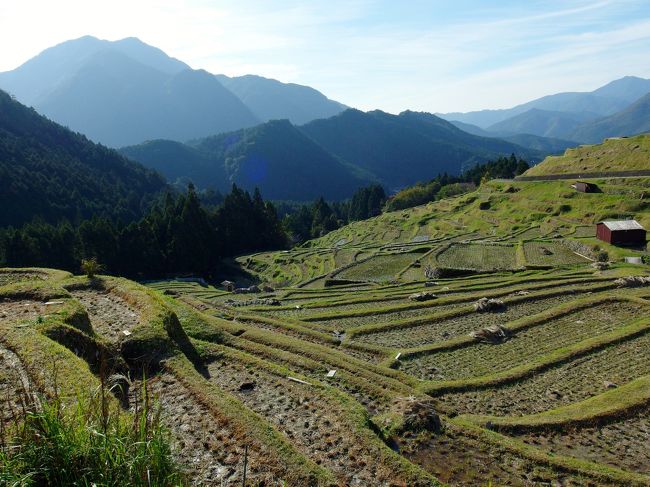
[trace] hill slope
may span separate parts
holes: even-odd
[[[506,134],[510,135],[519,134],[530,134],[543,137],[560,138],[564,137],[576,129],[581,123],[592,120],[598,116],[584,112],[573,113],[543,110],[534,108],[525,112],[490,126],[487,131],[497,134]]]
[[[303,124],[316,119],[331,117],[341,112],[348,107],[330,99],[311,87],[290,83],[282,83],[276,80],[253,75],[249,75],[237,77],[229,77],[222,75],[216,75],[220,82],[237,96],[260,120],[265,121],[276,119],[287,119],[296,124]]]
[[[640,135],[635,137],[607,139],[604,143],[593,145],[584,145],[569,149],[562,156],[549,156],[543,162],[528,170],[523,176],[537,176],[568,173],[583,173],[598,172],[621,171],[650,170],[650,135]]]
[[[166,187],[164,180],[157,174],[124,158],[116,152],[90,142],[86,138],[48,120],[12,99],[7,93],[0,91],[0,206],[0,226],[18,225],[37,217],[53,222],[66,218],[71,220],[99,215],[109,215],[126,220],[133,219],[140,214],[143,201]]]
[[[209,154],[204,153],[195,148],[183,143],[169,140],[159,139],[119,149],[120,153],[132,160],[137,161],[147,167],[155,170],[162,174],[171,182],[191,181],[200,188],[210,187],[222,190],[228,189],[228,179],[224,167],[211,159]]]
[[[136,146],[121,149],[122,153],[148,166],[159,170],[171,179],[188,177],[201,187],[211,187],[226,191],[232,183],[249,190],[259,187],[265,197],[270,199],[307,201],[322,195],[329,199],[341,199],[350,196],[355,189],[372,179],[357,168],[347,165],[325,151],[286,120],[268,122],[252,128],[196,140],[187,145],[164,141],[154,141]]]
[[[501,155],[513,153],[530,157],[531,152],[519,146],[497,139],[474,136],[431,114],[411,112],[404,112],[398,116],[376,111],[366,113],[351,109],[333,117],[323,120],[318,120],[302,126],[301,130],[331,153],[376,175],[387,187],[394,189],[432,178],[441,173],[459,174],[464,167]]]
[[[608,116],[626,108],[629,104],[650,91],[650,80],[633,77],[625,77],[618,80],[613,81],[591,92],[567,92],[548,95],[508,109],[492,110],[483,110],[464,113],[455,112],[438,115],[447,120],[455,120],[485,128],[534,108],[542,110],[594,114],[601,116]]]
[[[572,132],[571,138],[589,143],[597,143],[608,137],[629,136],[647,132],[650,132],[650,93],[643,97],[624,110],[611,116],[581,125]]]

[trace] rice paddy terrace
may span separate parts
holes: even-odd
[[[194,283],[162,282],[151,285],[209,319],[225,333],[223,342],[209,345],[212,356],[207,366],[213,383],[236,398],[270,424],[301,453],[331,472],[338,483],[366,485],[434,485],[437,481],[454,485],[613,485],[650,485],[650,459],[647,452],[650,390],[650,286],[628,287],[620,276],[649,273],[647,267],[619,265],[596,271],[588,261],[541,270],[501,271],[456,277],[383,283],[372,280],[323,288],[293,287],[260,294],[234,294]],[[481,340],[473,332],[495,326],[504,332],[503,340]],[[493,311],[478,312],[474,305],[480,298],[500,300],[504,305]],[[379,464],[390,459],[414,476],[407,479],[400,470],[383,470]],[[356,464],[341,461],[350,454],[354,443]],[[357,416],[356,430],[351,429],[350,416]],[[251,390],[242,390],[242,384],[250,384]],[[373,458],[380,450],[387,456]]]
[[[596,265],[592,222],[615,213],[633,212],[639,221],[649,223],[644,197],[649,179],[601,180],[602,195],[570,193],[566,181],[525,183],[492,182],[475,193],[354,224],[291,251],[258,254],[237,259],[242,268],[268,286],[256,293],[233,293],[205,284],[166,280],[142,285],[109,276],[90,280],[46,269],[0,269],[0,388],[3,419],[11,415],[15,390],[27,388],[48,395],[58,386],[72,401],[77,390],[96,387],[102,363],[107,360],[112,370],[131,377],[128,390],[138,391],[144,373],[172,438],[175,454],[186,466],[189,482],[196,485],[241,485],[247,448],[247,485],[376,485],[381,486],[468,485],[650,485],[650,280],[620,278],[650,275],[649,266],[618,263],[624,255],[644,255],[642,250],[622,250],[601,244],[615,263]],[[125,410],[132,407],[132,391],[116,398]]]

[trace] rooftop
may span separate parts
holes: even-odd
[[[622,220],[620,221],[608,221],[598,222],[603,224],[611,230],[644,230],[644,227],[639,224],[636,220]]]

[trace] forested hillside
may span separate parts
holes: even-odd
[[[338,115],[295,128],[289,121],[273,121],[251,128],[192,141],[184,145],[167,141],[154,141],[120,149],[123,154],[163,173],[171,180],[190,180],[202,188],[212,187],[223,191],[234,183],[250,191],[257,187],[270,199],[308,201],[322,196],[329,200],[344,199],[352,196],[355,190],[371,182],[378,182],[391,191],[422,181],[429,180],[443,173],[458,175],[466,168],[514,153],[531,160],[539,159],[540,153],[502,140],[472,135],[429,113],[405,112],[397,116],[378,111],[366,113],[350,109]]]
[[[0,91],[0,209],[0,226],[18,225],[36,218],[55,223],[62,219],[76,221],[93,216],[107,216],[124,221],[132,220],[140,216],[150,200],[167,186],[164,179],[152,171],[127,159],[116,152],[91,142],[84,137],[50,121],[12,99],[7,93]]]
[[[343,199],[352,195],[356,189],[370,181],[372,177],[350,164],[345,163],[330,154],[286,120],[276,120],[252,128],[196,140],[184,145],[167,141],[155,141],[121,149],[123,154],[163,173],[171,180],[182,179],[192,180],[199,188],[214,188],[224,192],[233,183],[249,191],[259,188],[267,199],[309,201],[321,196],[330,199]]]
[[[431,114],[411,112],[404,112],[398,116],[379,111],[365,113],[357,110],[349,110],[329,119],[313,121],[300,129],[333,154],[374,174],[390,189],[397,189],[416,182],[430,179],[443,172],[458,175],[466,167],[511,153],[527,156],[534,152],[504,141],[476,136],[463,132],[451,124]]]

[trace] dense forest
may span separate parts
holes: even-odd
[[[209,277],[215,274],[223,257],[266,249],[277,249],[287,246],[286,234],[272,204],[264,201],[258,190],[252,195],[234,186],[218,207],[212,209],[202,205],[194,188],[191,184],[185,194],[175,195],[168,193],[163,201],[153,206],[143,218],[128,224],[120,224],[107,218],[93,217],[74,227],[68,220],[55,225],[37,220],[18,229],[8,228],[0,232],[0,254],[5,265],[16,267],[27,266],[53,267],[78,272],[82,258],[96,258],[107,273],[133,277],[162,276],[172,274],[196,274]]]
[[[16,267],[31,266],[53,267],[77,272],[82,259],[96,258],[108,273],[137,278],[184,274],[195,274],[213,278],[218,273],[223,258],[258,251],[283,248],[322,236],[348,223],[377,216],[383,211],[392,211],[467,192],[483,181],[495,178],[511,178],[529,168],[526,162],[512,155],[481,165],[477,165],[457,177],[442,174],[429,182],[406,188],[388,200],[381,185],[373,185],[359,189],[349,201],[328,203],[321,197],[312,204],[284,208],[284,218],[280,219],[274,204],[264,200],[257,188],[252,195],[234,185],[230,193],[224,196],[214,191],[205,191],[199,194],[191,183],[185,194],[168,193],[139,220],[127,223],[105,217],[96,216],[73,226],[68,219],[54,225],[39,218],[21,227],[0,229],[0,264]]]
[[[29,108],[17,102],[4,92],[0,91],[0,226],[19,225],[31,221],[36,214],[45,221],[55,223],[63,219],[76,222],[98,215],[128,221],[138,218],[158,194],[166,188],[166,182],[160,175],[100,145],[94,144],[84,137],[48,120]]]

